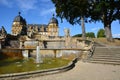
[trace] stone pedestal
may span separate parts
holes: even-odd
[[[67,48],[71,48],[72,47],[71,43],[72,45],[71,37],[66,37],[65,40],[65,47]]]

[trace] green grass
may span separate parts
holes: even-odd
[[[120,40],[114,39],[114,42],[108,42],[106,38],[94,38],[92,39],[96,42],[100,42],[103,43],[107,45],[116,46],[120,46]]]
[[[37,68],[38,63],[37,65],[33,59],[26,60],[18,59],[11,59],[1,60],[0,63],[0,74],[4,74],[15,73],[23,72],[32,71],[39,70],[50,69],[64,66],[68,64],[71,60],[64,59],[58,58],[44,58],[43,61],[43,63],[39,64],[39,65]]]

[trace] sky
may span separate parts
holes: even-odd
[[[50,20],[51,19],[53,14],[57,14],[55,12],[55,7],[53,3],[52,4],[51,0],[0,0],[0,29],[2,25],[3,27],[4,25],[5,30],[6,28],[7,33],[11,33],[12,25],[14,19],[18,14],[18,12],[21,12],[21,16],[26,19],[28,25],[29,24],[48,24]],[[59,17],[55,17],[58,19],[59,25],[59,34],[60,36],[64,36],[64,30],[65,28],[69,28],[70,30],[70,35],[72,36],[77,34],[81,34],[82,33],[81,28],[81,26],[76,24],[77,25],[72,25],[64,19],[62,23],[61,24],[61,19]],[[95,32],[93,33],[97,34],[98,30],[102,28],[104,28],[102,23],[101,22],[98,22],[94,23],[85,23],[86,31],[87,32]],[[120,26],[119,21],[114,21],[111,26],[112,26],[112,33],[113,37],[119,37],[120,39]]]

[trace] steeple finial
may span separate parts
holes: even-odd
[[[53,18],[55,16],[53,12]]]
[[[22,12],[18,12],[19,16],[21,13]]]

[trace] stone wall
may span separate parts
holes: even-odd
[[[65,42],[63,41],[47,41],[46,46],[47,48],[54,49],[64,48],[65,46]]]
[[[77,50],[40,50],[40,53],[43,58],[46,57],[59,57],[57,58],[62,57],[67,57],[71,55],[74,55],[75,57],[79,57],[79,56],[81,53],[81,51]],[[32,50],[34,51],[29,52],[30,57],[34,57],[35,59],[36,55],[36,50]]]
[[[36,48],[39,44],[40,48],[44,48],[55,49],[64,48],[65,46],[65,41],[61,40],[49,40],[47,41],[38,41],[40,42],[36,41],[25,41],[24,44],[24,48]]]
[[[36,48],[38,45],[39,44],[38,41],[32,40],[30,41],[25,41],[24,44],[24,48]]]
[[[40,50],[40,55],[41,53],[42,57],[54,57],[55,56],[53,50]],[[30,57],[36,57],[36,50],[32,51],[30,53]]]

